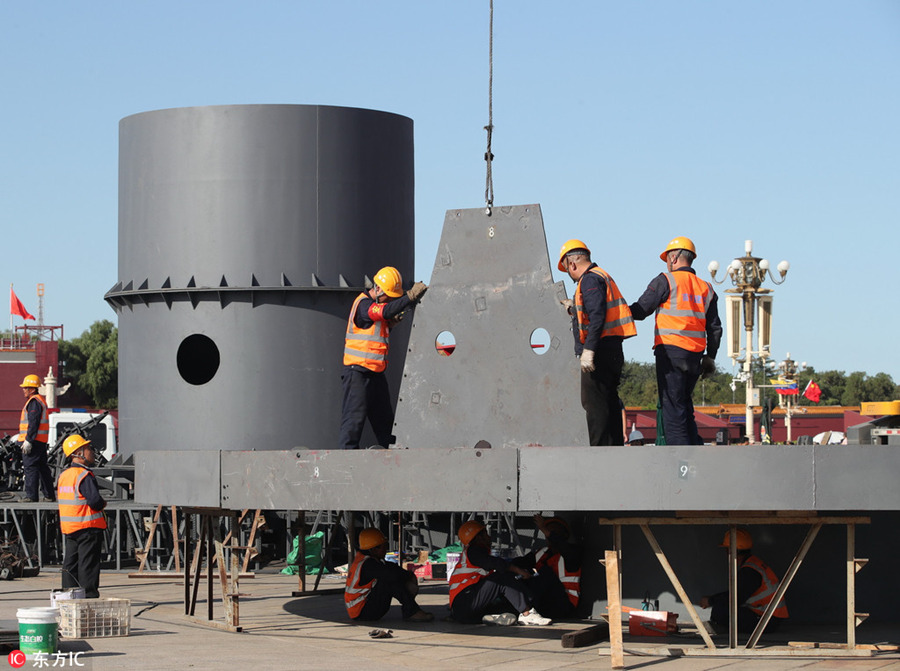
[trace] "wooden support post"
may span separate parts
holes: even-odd
[[[653,550],[659,562],[668,576],[671,583],[676,592],[684,604],[699,633],[710,650],[715,649],[715,645],[692,603],[651,531],[648,525],[642,524],[640,527]]]
[[[737,529],[733,524],[729,529],[728,570],[729,581],[728,585],[729,601],[729,625],[728,629],[729,637],[729,649],[736,649],[738,642],[737,620],[738,614],[737,591],[737,581],[739,569],[737,562]]]
[[[203,514],[207,527],[206,549],[207,561],[207,620],[214,620],[213,571],[214,531],[214,517],[210,514]],[[215,534],[218,535],[218,525],[216,525]]]
[[[175,571],[177,573],[181,571],[181,565],[178,546],[179,546],[177,516],[177,508],[173,505],[171,508],[171,525],[173,540],[174,559]],[[187,564],[187,556],[185,553],[185,564]]]
[[[190,561],[191,543],[191,515],[186,513],[185,515],[184,550],[185,567],[184,576],[184,597],[185,615],[192,615],[192,611],[190,606],[191,596],[191,584],[190,573],[187,569]]]
[[[245,551],[242,567],[242,572],[246,573],[249,567],[249,563],[252,558],[256,556],[257,552],[255,546],[256,538],[259,528],[265,525],[265,520],[260,509],[257,509],[254,514],[253,522],[252,522],[250,534],[246,543],[247,547]]]
[[[298,514],[298,590],[300,594],[306,593],[306,571],[305,548],[306,529],[305,518],[305,510],[300,510]]]
[[[142,552],[136,552],[140,557],[138,572],[143,571],[145,567],[149,553],[155,534],[162,508],[162,505],[158,505],[157,507],[148,532],[148,537]],[[176,546],[176,557],[177,555],[177,544]]]
[[[622,613],[621,609],[619,577],[619,565],[617,551],[605,551],[605,561],[608,608],[611,668],[616,669],[624,669],[624,656],[622,632]]]
[[[846,582],[847,648],[851,650],[856,647],[856,639],[855,634],[856,626],[855,603],[855,575],[856,571],[855,552],[855,525],[848,523],[847,528],[846,561],[847,561],[846,572]]]

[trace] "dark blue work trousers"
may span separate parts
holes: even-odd
[[[657,384],[663,417],[664,431],[667,445],[699,445],[704,444],[699,435],[695,419],[692,398],[693,391],[700,376],[702,353],[689,351],[674,346],[658,345],[655,349]]]
[[[386,449],[393,441],[392,431],[394,418],[386,376],[381,373],[345,366],[342,378],[343,390],[342,416],[338,449],[359,449],[361,436],[367,418],[375,434],[377,443]]]
[[[29,454],[23,455],[24,487],[25,497],[38,501],[39,486],[46,499],[55,501],[56,497],[52,475],[48,463],[48,444],[43,442],[34,442]]]

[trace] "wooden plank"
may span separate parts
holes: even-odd
[[[572,632],[568,632],[561,637],[561,644],[563,648],[578,648],[587,646],[606,639],[609,637],[609,627],[608,623],[601,623]]]
[[[858,648],[853,650],[820,648],[810,649],[789,648],[781,646],[768,648],[755,648],[751,650],[743,649],[717,648],[712,650],[705,647],[695,646],[680,646],[669,644],[650,645],[644,644],[629,644],[626,652],[642,656],[669,657],[719,657],[742,658],[776,657],[791,658],[834,658],[849,657],[853,658],[866,657],[875,657],[878,650],[866,650]],[[604,656],[611,655],[611,648],[601,647],[598,654]]]
[[[704,524],[713,525],[752,525],[763,524],[767,525],[820,524],[871,524],[871,518],[859,516],[841,517],[797,516],[783,517],[774,515],[766,516],[744,516],[738,517],[718,516],[690,518],[668,517],[641,517],[599,518],[598,523],[602,525],[696,525]]]
[[[778,587],[770,602],[769,602],[745,647],[750,650],[757,644],[773,614],[796,574],[810,547],[823,525],[818,523],[812,526],[786,573],[779,583]]]
[[[618,555],[616,551],[605,551],[605,562],[607,590],[611,668],[616,669],[624,668],[624,658],[622,634],[622,619],[620,598]]]
[[[855,581],[856,565],[854,556],[855,554],[855,525],[848,524],[846,530],[846,614],[847,648],[852,649],[856,647],[855,588]]]
[[[681,599],[687,610],[698,631],[709,649],[715,649],[715,645],[709,633],[703,623],[682,585],[647,524],[640,527],[674,588]]]

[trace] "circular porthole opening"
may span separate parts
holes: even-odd
[[[203,334],[192,334],[184,339],[178,348],[176,360],[179,373],[186,382],[193,385],[202,385],[208,383],[215,375],[220,364],[220,356],[218,348],[213,340]]]
[[[546,354],[550,350],[551,338],[549,333],[544,327],[539,327],[532,332],[530,339],[531,351],[538,355]]]
[[[443,331],[435,338],[435,348],[438,353],[444,356],[450,356],[455,352],[456,342],[454,335],[448,331]]]

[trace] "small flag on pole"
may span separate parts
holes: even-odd
[[[821,397],[821,390],[819,386],[814,381],[810,380],[803,393],[803,396],[807,398],[814,403],[818,403]]]
[[[784,395],[795,395],[799,394],[798,384],[796,380],[787,380],[780,378],[775,379],[770,377],[770,382],[775,388],[777,394]]]
[[[10,315],[17,315],[27,320],[35,320],[35,317],[28,312],[16,295],[11,284],[10,293]]]

